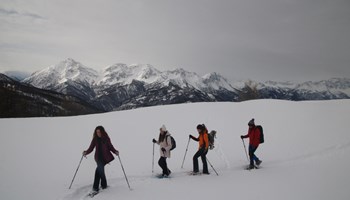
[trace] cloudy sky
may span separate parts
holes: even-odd
[[[17,70],[31,72],[42,69],[70,57],[89,67],[99,70],[115,63],[139,64],[151,64],[161,70],[169,70],[182,67],[186,70],[196,72],[201,75],[215,71],[230,79],[274,80],[279,81],[285,80],[298,81],[327,79],[334,77],[350,77],[350,0],[175,0],[30,0],[0,0],[0,71]]]

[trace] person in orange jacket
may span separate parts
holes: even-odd
[[[204,124],[200,124],[197,126],[197,130],[199,134],[199,138],[198,136],[197,138],[191,135],[189,135],[190,138],[194,140],[199,142],[199,148],[198,150],[193,157],[193,173],[194,175],[199,173],[198,158],[201,157],[203,165],[203,174],[209,174],[208,169],[206,155],[208,152],[209,145],[208,132]]]

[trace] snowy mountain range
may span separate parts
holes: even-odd
[[[77,97],[99,110],[105,111],[120,110],[149,106],[193,102],[237,101],[241,101],[253,99],[281,99],[298,101],[301,100],[314,100],[345,99],[350,98],[350,78],[337,78],[316,82],[306,82],[297,84],[289,82],[278,82],[270,81],[266,82],[244,81],[236,82],[228,80],[216,72],[201,76],[193,72],[189,72],[181,68],[169,71],[160,71],[151,65],[147,64],[138,64],[128,65],[120,63],[109,66],[99,72],[82,64],[70,58],[59,63],[38,71],[21,81],[22,83],[42,89]]]
[[[178,69],[171,71],[166,71],[162,72],[150,65],[135,65],[117,64],[109,66],[99,72],[80,63],[70,58],[55,65],[34,73],[29,77],[23,80],[22,82],[38,88],[54,91],[78,97],[88,102],[97,107],[107,111],[125,109],[148,106],[190,102],[217,101],[238,101],[238,91],[223,77],[216,73],[209,74],[202,77],[192,72],[188,72],[183,69]]]

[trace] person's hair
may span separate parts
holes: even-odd
[[[164,134],[160,133],[159,132],[159,136],[158,140],[159,142],[163,142],[167,133],[167,131],[165,131]]]
[[[97,138],[98,137],[97,134],[97,130],[100,130],[101,134],[101,138],[108,138],[109,137],[103,126],[97,126],[94,131],[93,135],[93,139]]]
[[[206,128],[204,124],[199,124],[198,126],[197,124],[197,129],[200,130],[200,133],[204,133],[206,130]]]

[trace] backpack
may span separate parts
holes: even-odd
[[[260,144],[264,143],[264,136],[263,129],[261,125],[257,125],[256,128],[258,128],[260,132]]]
[[[171,146],[172,146],[170,150],[171,151],[176,148],[176,142],[174,138],[170,135],[167,136],[170,136],[171,140]],[[167,140],[166,141],[167,143]]]
[[[213,130],[209,133],[208,132],[209,147],[210,151],[211,150],[215,147],[214,144],[216,136],[216,132],[217,131]]]

